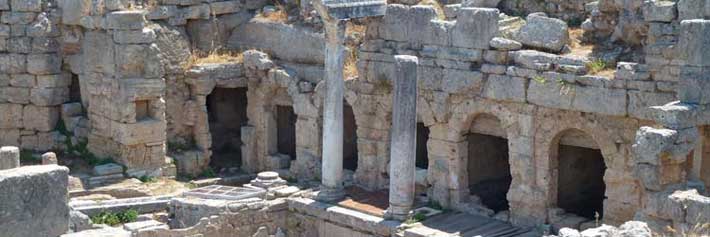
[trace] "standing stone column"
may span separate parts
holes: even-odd
[[[322,175],[322,187],[317,199],[325,201],[333,201],[344,197],[343,186],[343,111],[344,84],[343,71],[345,56],[345,49],[344,45],[346,21],[342,20],[325,21],[326,46],[325,53],[325,83],[326,91],[324,100],[323,115],[323,130]]]
[[[395,57],[395,67],[396,71],[394,83],[393,113],[392,117],[390,167],[390,176],[389,207],[386,214],[388,218],[399,220],[404,220],[408,217],[413,205],[415,193],[415,172],[416,150],[416,124],[417,88],[417,76],[418,58],[413,56],[399,55]]]
[[[15,168],[20,167],[20,151],[18,147],[14,147],[9,146],[5,147],[1,147],[0,150],[0,170],[11,169]]]

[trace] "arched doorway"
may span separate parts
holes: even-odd
[[[602,153],[595,141],[584,132],[576,129],[571,129],[560,134],[553,145],[551,154],[555,155],[557,178],[557,207],[561,208],[566,212],[590,219],[602,218],[603,214],[603,204],[605,197],[605,191],[606,187],[603,179],[606,168]]]
[[[486,207],[491,209],[496,212],[508,210],[509,206],[507,199],[507,193],[510,187],[512,177],[510,172],[508,142],[506,134],[500,122],[496,117],[486,114],[482,114],[477,116],[472,123],[469,133],[466,137],[468,144],[468,164],[467,168],[469,189],[472,195],[478,196]]]

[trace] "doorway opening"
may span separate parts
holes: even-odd
[[[292,160],[296,160],[296,127],[297,117],[294,111],[292,106],[280,106],[276,106],[277,137],[277,149],[278,153],[288,155]]]
[[[483,114],[476,117],[473,122],[470,132],[467,136],[468,146],[468,175],[469,189],[472,195],[478,196],[484,205],[496,212],[508,210],[509,206],[507,198],[507,193],[510,187],[512,177],[510,172],[508,140],[499,120],[495,116]]]
[[[416,155],[416,167],[420,169],[428,169],[429,162],[428,159],[428,151],[427,144],[430,132],[429,128],[424,125],[424,123],[417,123],[416,150],[417,148]]]
[[[353,110],[351,106],[345,103],[344,104],[343,113],[344,133],[343,156],[343,169],[352,171],[356,171],[358,167],[358,160],[357,137],[357,127]]]
[[[247,109],[247,88],[215,88],[211,94],[207,96],[207,108],[209,125],[212,141],[211,149],[212,153],[210,161],[210,167],[217,171],[223,168],[241,167],[241,155],[241,127],[248,124]]]
[[[557,148],[557,205],[566,212],[590,219],[594,219],[597,214],[599,218],[603,218],[603,204],[605,197],[605,184],[603,179],[606,168],[603,156],[593,139],[577,129],[563,133],[559,140]]]

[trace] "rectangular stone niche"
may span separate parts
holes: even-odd
[[[146,120],[151,118],[150,109],[150,101],[146,100],[140,100],[135,102],[135,107],[136,121],[141,121]]]

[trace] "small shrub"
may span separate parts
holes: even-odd
[[[91,217],[92,224],[104,224],[114,226],[125,223],[136,222],[138,215],[138,211],[131,209],[115,213],[109,212],[102,212],[97,215]]]
[[[404,222],[407,224],[412,224],[424,221],[426,219],[426,215],[424,213],[418,212],[409,218]]]
[[[34,162],[38,160],[33,154],[32,151],[26,150],[21,150],[20,153],[20,159],[21,161],[26,163],[29,162]]]
[[[429,200],[428,206],[434,209],[438,210],[442,210],[444,209],[442,205],[439,202],[431,200],[430,202]]]
[[[600,59],[597,59],[587,64],[587,68],[588,68],[590,74],[596,74],[602,71],[607,68],[607,66],[606,62]]]
[[[580,18],[570,18],[567,23],[569,27],[580,27],[583,22],[584,21]]]
[[[547,79],[541,76],[537,75],[532,78],[533,80],[534,81],[541,84],[545,84],[547,81]]]
[[[145,176],[142,176],[138,178],[141,182],[146,183],[150,183],[157,182],[157,179],[155,177],[147,176],[143,175]]]
[[[212,178],[218,176],[212,168],[208,168],[202,172],[199,176],[201,177],[208,178]]]

